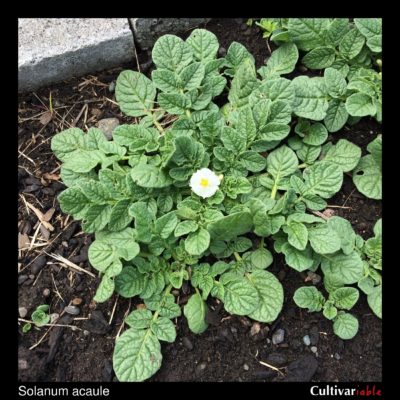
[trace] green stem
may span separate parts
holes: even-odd
[[[164,134],[165,131],[161,125],[154,117],[153,115],[153,122],[156,127],[161,134]]]
[[[163,299],[160,305],[160,309],[162,305],[163,306],[164,299],[168,293],[169,293],[172,288],[172,287],[171,283],[165,290],[162,297],[163,297]],[[152,321],[152,322],[156,320],[158,318],[159,312],[161,310],[157,310],[153,316]]]
[[[191,113],[189,109],[186,109],[186,116],[189,118],[191,118]]]
[[[277,181],[276,182],[275,180],[274,185],[272,189],[270,198],[271,197],[273,199],[275,199],[277,192],[278,188]]]
[[[264,246],[264,237],[262,237],[260,241],[260,246],[258,247],[263,248]]]
[[[233,253],[235,258],[237,261],[241,261],[242,259],[238,252],[235,252]]]
[[[300,169],[308,167],[309,166],[305,163],[301,163],[303,164],[299,164],[298,167]]]

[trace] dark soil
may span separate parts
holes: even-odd
[[[97,274],[88,264],[87,251],[93,237],[82,232],[79,223],[73,221],[60,211],[56,198],[64,186],[58,181],[59,163],[52,154],[49,140],[56,133],[76,122],[76,126],[84,129],[95,125],[101,118],[116,117],[122,122],[128,120],[121,114],[109,89],[122,69],[137,69],[133,62],[120,68],[70,81],[21,96],[19,104],[19,211],[18,216],[20,236],[27,234],[34,247],[19,250],[19,306],[28,309],[27,320],[38,305],[49,304],[51,313],[61,314],[57,324],[66,325],[51,328],[41,343],[33,349],[28,348],[37,344],[49,327],[35,328],[23,335],[21,321],[19,329],[19,381],[110,381],[114,379],[111,361],[115,338],[119,331],[125,314],[134,308],[134,303],[115,295],[107,303],[99,304],[92,301],[99,279],[63,266],[49,254],[59,254],[88,271]],[[310,314],[294,305],[292,298],[294,291],[306,281],[307,275],[286,267],[281,256],[276,256],[274,264],[269,268],[282,282],[285,292],[284,308],[277,321],[270,325],[256,323],[244,317],[228,316],[217,302],[210,300],[209,329],[201,335],[191,334],[183,317],[177,320],[177,341],[172,344],[162,344],[164,360],[160,371],[152,377],[151,381],[362,381],[380,381],[382,377],[382,347],[381,322],[369,309],[364,294],[352,311],[359,319],[360,331],[352,341],[342,341],[332,333],[332,323],[319,314]],[[365,238],[371,236],[374,223],[381,215],[381,202],[367,199],[356,190],[349,176],[345,176],[344,184],[340,192],[328,202],[335,214],[349,219],[355,230]],[[243,43],[256,58],[257,66],[261,66],[268,55],[268,49],[260,31],[255,27],[250,28],[235,19],[219,19],[208,23],[207,28],[215,33],[225,50],[233,40]],[[366,145],[380,133],[380,125],[373,120],[366,119],[331,136],[333,141],[345,138],[361,146],[365,154]],[[38,226],[38,218],[25,201],[44,213],[54,207],[54,214],[48,222],[54,227],[53,231]],[[272,344],[271,338],[278,328],[285,331],[284,341],[278,345]],[[69,304],[77,304],[79,315],[70,315],[63,311]],[[53,115],[51,120],[45,120],[51,92]],[[280,368],[281,374],[259,363],[259,360]],[[312,345],[306,346],[303,342],[304,335],[309,335]],[[141,52],[138,59],[145,66],[146,54]],[[316,346],[316,353],[311,351],[311,346]]]

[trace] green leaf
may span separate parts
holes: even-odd
[[[99,205],[95,204],[90,206],[86,212],[84,217],[84,221],[82,227],[84,231],[90,233],[102,230],[107,224],[110,220],[111,212],[112,209],[110,205]]]
[[[128,326],[137,330],[142,329],[146,329],[150,327],[152,318],[153,318],[153,314],[149,310],[145,309],[138,309],[133,311],[126,317],[124,321]]]
[[[104,275],[93,299],[94,301],[99,302],[99,303],[104,302],[109,299],[112,295],[114,291],[115,286],[114,281],[113,279],[106,275]]]
[[[101,272],[105,272],[110,265],[117,257],[115,246],[109,243],[99,240],[95,240],[90,246],[88,252],[88,257],[91,264],[95,268]]]
[[[117,293],[126,298],[130,298],[134,296],[138,295],[143,291],[145,282],[144,277],[138,270],[131,266],[128,266],[123,268],[122,272],[115,278],[115,289]]]
[[[160,368],[162,359],[161,348],[160,343],[155,335],[149,329],[145,330],[138,330],[130,328],[121,335],[116,341],[113,357],[113,367],[118,380],[122,382],[137,382],[146,380],[150,377]]]
[[[250,59],[245,59],[241,65],[239,66],[231,83],[231,88],[229,92],[228,98],[232,106],[237,107],[241,107],[247,105],[249,97],[253,91],[259,84],[256,76],[254,64]]]
[[[253,225],[252,215],[248,212],[237,212],[224,217],[208,225],[208,230],[212,238],[215,239],[230,240],[236,237],[246,233],[250,231]]]
[[[355,244],[355,240],[356,236],[350,222],[345,219],[338,216],[334,216],[329,218],[327,222],[328,227],[334,230],[340,239],[341,243],[341,248],[344,254],[350,254],[354,250]]]
[[[357,334],[359,325],[357,318],[352,315],[347,313],[343,313],[338,315],[334,321],[333,328],[334,333],[342,339],[345,340],[351,339]]]
[[[382,319],[382,286],[380,285],[378,286],[377,286],[368,294],[367,299],[369,305],[371,309],[374,313],[377,316]]]
[[[89,180],[91,181],[84,181],[79,184],[79,186],[85,196],[92,202],[96,204],[107,204],[110,200],[110,194],[107,187],[99,181]]]
[[[58,197],[59,204],[60,203],[61,210],[65,213],[73,215],[77,219],[82,218],[82,213],[86,211],[89,201],[83,193],[80,188],[76,187],[72,187],[62,191]]]
[[[336,165],[329,162],[322,161],[304,169],[303,175],[306,187],[306,193],[311,194],[318,195],[324,198],[329,198],[339,191],[342,185],[343,179],[343,173],[341,168]]]
[[[75,151],[67,154],[64,158],[65,163],[64,164],[65,168],[77,173],[86,173],[90,171],[98,165],[104,158],[104,153],[98,150],[81,150],[79,149]]]
[[[341,242],[340,237],[329,225],[325,223],[326,224],[319,224],[315,226],[308,228],[308,233],[311,246],[316,253],[323,254],[330,254],[340,250],[341,246]]]
[[[139,186],[147,188],[161,188],[166,187],[172,184],[172,180],[164,171],[157,167],[152,165],[146,164],[142,164],[135,167],[131,170],[131,176],[134,182],[136,182]]]
[[[84,134],[82,130],[78,128],[70,128],[58,133],[52,138],[51,143],[51,149],[54,153],[58,159],[64,161],[66,156],[71,153],[79,149],[84,149]]]
[[[200,87],[205,74],[205,68],[202,63],[198,62],[199,63],[193,63],[184,68],[181,72],[179,76],[182,83],[182,89],[189,91]]]
[[[191,232],[195,232],[198,228],[198,224],[194,221],[193,221],[187,220],[189,221],[183,221],[177,224],[177,225],[174,232],[175,237],[179,237],[187,234]]]
[[[327,88],[327,91],[330,96],[334,98],[340,98],[345,95],[347,84],[346,80],[341,73],[337,70],[333,68],[327,68],[324,72],[324,76],[325,84]]]
[[[296,45],[292,43],[285,43],[277,49],[273,51],[270,58],[269,58],[266,66],[261,67],[258,71],[264,80],[273,76],[279,76],[283,74],[287,74],[293,71],[298,60],[299,54]]]
[[[114,207],[112,209],[109,223],[108,228],[113,231],[118,231],[123,229],[131,223],[133,217],[129,215],[128,210],[130,203],[131,205],[131,200],[125,199],[126,200],[121,200],[115,203]]]
[[[240,163],[248,170],[252,172],[259,172],[263,170],[265,168],[266,164],[266,160],[263,156],[256,152],[251,150],[243,152],[240,156]]]
[[[306,51],[322,45],[325,43],[325,37],[324,32],[329,26],[329,18],[289,18],[287,28],[288,26],[289,35],[290,39],[296,43],[299,49],[306,50]]]
[[[175,341],[176,337],[176,330],[174,325],[171,320],[165,317],[158,317],[151,325],[151,331],[155,334],[159,341],[160,340],[172,343]]]
[[[353,252],[347,255],[341,253],[331,256],[327,260],[326,265],[322,264],[322,269],[325,275],[330,274],[334,275],[340,279],[344,284],[353,284],[359,281],[363,277],[364,273],[364,268],[362,260],[357,252]]]
[[[379,18],[354,18],[354,22],[356,26],[360,32],[367,40],[366,44],[370,49],[372,51],[378,53],[382,51],[382,20]]]
[[[347,112],[352,116],[358,116],[360,117],[369,115],[374,116],[376,113],[376,106],[373,101],[372,97],[366,94],[362,93],[354,93],[346,99],[345,107]]]
[[[306,248],[308,241],[308,231],[305,225],[299,222],[293,222],[295,221],[289,223],[283,227],[283,231],[288,234],[288,240],[289,244],[299,250],[303,250]]]
[[[343,287],[336,290],[330,294],[330,298],[334,303],[337,308],[341,309],[350,310],[357,302],[359,298],[359,292],[356,288],[352,287]]]
[[[283,139],[288,135],[290,131],[290,127],[286,124],[272,122],[265,124],[261,130],[261,138],[268,141],[279,141]]]
[[[275,179],[277,181],[284,177],[293,174],[297,170],[298,164],[298,160],[295,153],[288,146],[284,145],[278,148],[270,153],[267,158],[267,170]]]
[[[323,309],[323,313],[324,317],[330,320],[334,319],[337,315],[338,312],[336,307],[331,303],[329,301],[327,302],[326,302]]]
[[[136,231],[129,227],[123,230],[111,232],[103,231],[96,233],[96,239],[103,242],[114,246],[116,250],[117,255],[123,258],[128,261],[131,260],[137,256],[140,250],[139,246],[136,242]]]
[[[360,52],[365,42],[364,36],[355,28],[353,28],[343,37],[339,44],[339,50],[341,54],[345,59],[350,60],[356,57]]]
[[[207,250],[210,244],[210,236],[209,232],[205,229],[200,227],[198,230],[189,234],[185,241],[185,249],[189,254],[194,255],[200,255]]]
[[[228,49],[225,59],[229,68],[228,70],[225,70],[225,74],[230,76],[234,76],[239,66],[247,59],[254,63],[254,58],[242,44],[237,42],[232,42]]]
[[[128,70],[121,72],[117,79],[115,91],[116,95],[116,99],[123,113],[129,116],[136,117],[147,115],[152,108],[156,94],[156,89],[152,81],[142,74],[134,71]]]
[[[32,313],[31,318],[33,322],[36,326],[40,327],[50,322],[50,316],[48,313],[49,306],[47,305],[41,305],[36,308],[36,310]]]
[[[291,267],[299,272],[306,270],[312,267],[314,261],[311,250],[308,246],[305,250],[299,250],[292,246],[287,242],[281,247],[281,251],[285,254],[285,262]]]
[[[301,148],[296,153],[300,160],[307,164],[311,164],[315,162],[319,156],[321,152],[321,146],[312,146],[304,144],[303,144]]]
[[[325,302],[325,299],[321,292],[316,288],[312,286],[305,286],[297,289],[294,294],[293,299],[297,306],[303,308],[307,308],[311,312],[321,311]]]
[[[264,248],[260,248],[256,250],[252,252],[251,251],[250,260],[251,264],[257,269],[261,269],[262,270],[267,268],[271,265],[273,261],[273,257],[270,251]]]
[[[261,86],[253,93],[263,99],[267,98],[274,102],[279,100],[289,104],[289,105],[293,102],[294,98],[294,90],[289,79],[281,78],[271,78],[273,79],[268,79],[262,82]]]
[[[382,236],[382,218],[381,218],[376,221],[376,222],[373,229],[374,235],[377,237]]]
[[[257,135],[257,130],[252,111],[249,107],[245,107],[239,111],[238,123],[236,127],[237,134],[241,137],[244,137],[248,146],[252,142],[253,142]]]
[[[190,108],[190,102],[188,98],[184,95],[179,93],[159,93],[158,98],[159,106],[166,111],[171,114],[184,114],[186,110]]]
[[[335,18],[330,24],[328,29],[326,33],[326,35],[329,41],[336,47],[340,42],[344,35],[349,31],[350,27],[348,18]]]
[[[214,33],[204,29],[194,29],[186,41],[192,48],[193,55],[196,60],[203,61],[212,60],[216,58],[219,46],[218,40]]]
[[[344,102],[340,100],[336,99],[329,100],[328,107],[324,121],[324,123],[329,132],[336,132],[340,130],[344,126],[347,121],[348,117],[348,113]]]
[[[181,70],[192,61],[193,57],[191,46],[180,38],[174,35],[167,34],[160,37],[155,43],[152,52],[152,59],[157,68],[164,68],[169,70],[178,72]]]
[[[331,66],[335,59],[335,48],[328,46],[323,46],[321,47],[317,47],[313,49],[303,57],[302,62],[305,66],[311,69],[322,69],[327,68]]]
[[[115,129],[113,133],[113,137],[114,141],[122,146],[129,146],[130,150],[136,152],[140,150],[144,150],[149,143],[158,139],[159,134],[152,128],[147,128],[141,125],[128,125],[124,124],[119,126]]]
[[[229,313],[239,315],[247,315],[251,313],[257,309],[260,303],[260,297],[256,288],[249,281],[242,279],[237,279],[229,282],[224,286],[225,290],[224,297],[223,301],[225,310]]]
[[[328,103],[326,93],[326,88],[324,78],[318,77],[310,78],[306,76],[300,76],[293,79],[292,82],[295,92],[295,98],[293,104],[293,111],[297,116],[317,121],[322,120],[325,118],[328,107]]]
[[[292,221],[312,224],[312,223],[325,222],[322,218],[309,214],[299,212],[295,212],[295,213],[289,215],[287,219],[287,224],[288,224],[292,223]]]
[[[367,155],[362,157],[356,168],[354,169],[353,176],[353,181],[358,191],[370,198],[378,200],[382,199],[382,174],[381,169],[376,163],[372,155]]]
[[[253,319],[261,322],[268,323],[275,321],[282,309],[284,297],[282,285],[274,275],[266,271],[259,270],[252,273],[247,276],[250,282],[257,290],[260,300],[258,307],[252,312],[248,316]]]
[[[334,145],[329,148],[324,159],[325,161],[329,161],[339,166],[344,172],[348,172],[354,169],[357,165],[361,157],[361,148],[345,139],[341,139]]]
[[[326,141],[328,137],[328,133],[326,129],[323,124],[316,122],[318,123],[311,124],[307,130],[305,131],[305,135],[303,139],[303,143],[313,146],[318,146],[322,144]]]
[[[167,93],[171,92],[175,92],[179,91],[182,85],[179,80],[179,76],[174,72],[167,69],[157,69],[152,71],[152,80],[155,86],[162,91]]]
[[[236,152],[238,154],[242,152],[246,149],[246,136],[242,133],[230,127],[224,127],[221,134],[221,140],[223,143],[225,148],[232,151]]]
[[[184,314],[188,321],[189,328],[193,333],[198,334],[203,333],[207,329],[208,325],[206,322],[205,318],[207,310],[207,306],[205,302],[199,294],[195,292],[190,298],[186,305],[184,307]]]
[[[178,223],[178,219],[176,215],[175,211],[173,211],[166,214],[159,218],[155,221],[155,232],[159,234],[161,238],[166,239],[167,239],[174,230]]]

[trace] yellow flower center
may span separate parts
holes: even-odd
[[[209,184],[209,180],[205,178],[201,178],[200,185],[204,188],[208,186]]]

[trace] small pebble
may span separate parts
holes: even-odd
[[[237,333],[237,328],[233,327],[230,327],[231,332],[233,333]]]
[[[23,359],[19,359],[18,362],[18,369],[23,370],[28,369],[28,365],[27,360]]]
[[[192,350],[193,349],[193,345],[189,338],[185,337],[182,339],[182,343],[188,350]]]
[[[69,314],[74,315],[78,315],[80,313],[80,309],[78,307],[74,306],[69,306],[65,307],[64,311]]]
[[[18,278],[18,284],[20,285],[24,283],[28,278],[28,276],[26,275],[19,275]]]
[[[91,333],[87,330],[84,330],[83,333],[86,337],[87,336]]]
[[[306,346],[310,346],[311,342],[309,335],[305,335],[303,338],[303,341]]]
[[[31,274],[29,275],[29,279],[34,280],[35,279],[35,275]]]
[[[317,353],[317,349],[318,350],[316,346],[311,346],[311,348],[310,348],[313,353]]]
[[[43,296],[45,297],[49,297],[51,292],[50,293],[50,289],[46,288],[43,290]]]
[[[341,357],[337,352],[336,354],[335,352],[334,357],[336,360],[340,360],[341,358]]]
[[[74,298],[71,303],[76,306],[81,304],[82,303],[82,299],[80,298]]]
[[[285,331],[283,329],[279,329],[273,334],[272,339],[272,343],[276,345],[282,343],[284,340],[285,335]]]
[[[244,370],[247,371],[250,369],[248,365],[246,364],[244,364],[243,367]]]
[[[20,318],[25,318],[28,312],[28,310],[24,307],[20,307],[19,310],[19,314]]]
[[[201,374],[205,369],[207,364],[204,362],[200,364],[196,367],[195,373],[196,371],[196,374]]]
[[[252,326],[250,331],[250,335],[252,336],[257,335],[260,331],[261,328],[259,323],[258,322],[254,322]]]
[[[113,93],[115,91],[115,87],[116,85],[114,81],[112,81],[109,85],[108,89],[109,91],[109,92]]]

